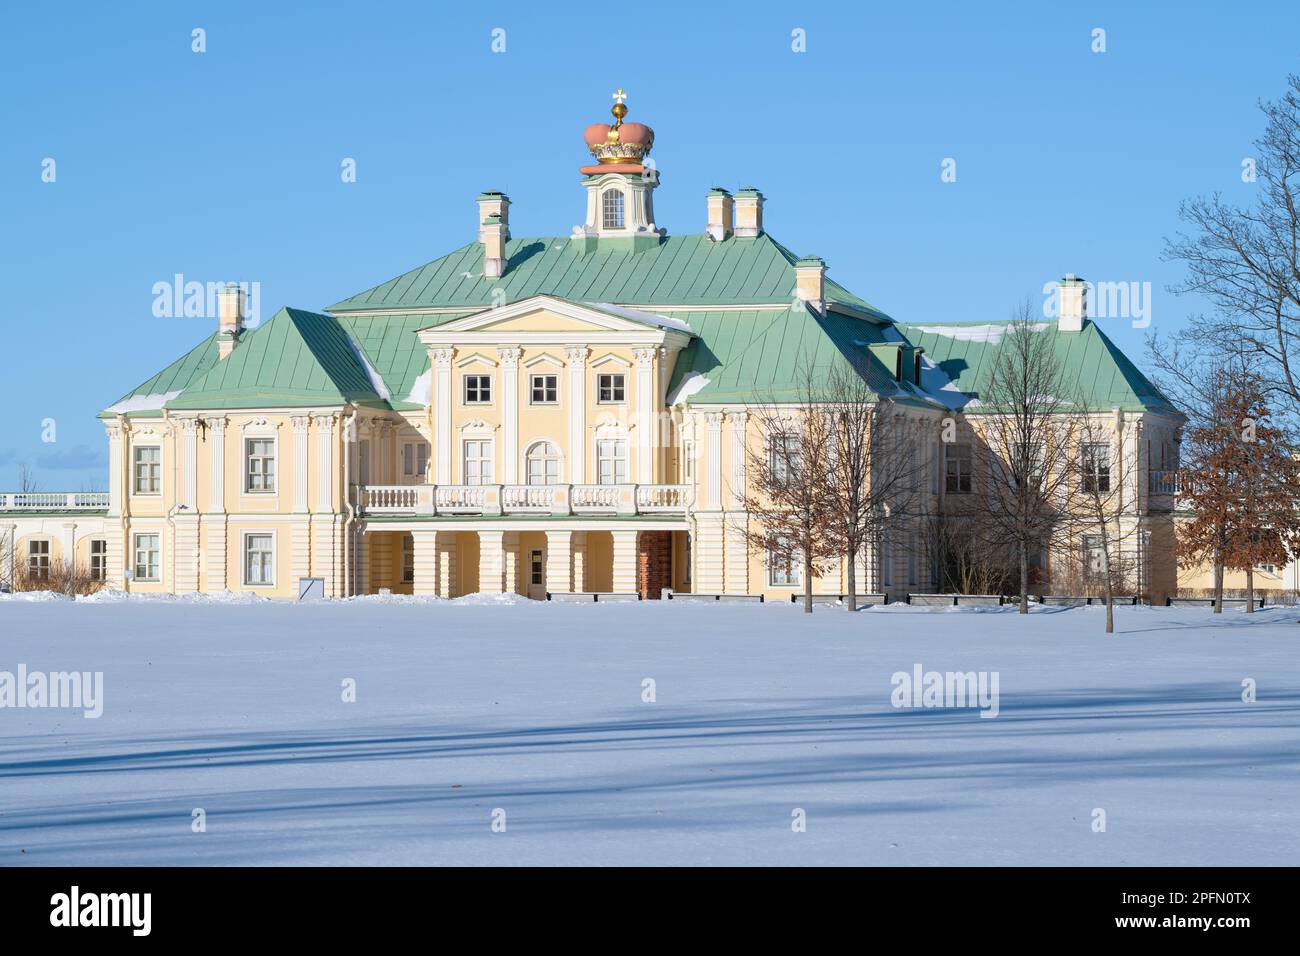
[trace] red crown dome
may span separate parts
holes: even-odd
[[[584,166],[581,171],[588,174],[599,172],[644,172],[643,161],[653,147],[654,133],[652,127],[639,123],[624,123],[623,118],[629,111],[623,101],[627,97],[620,88],[614,95],[616,102],[611,111],[616,119],[614,124],[597,123],[588,126],[584,132],[584,142],[597,161],[598,166]]]

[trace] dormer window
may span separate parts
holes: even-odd
[[[611,188],[604,191],[602,195],[602,228],[607,229],[624,229],[624,196],[621,190]]]

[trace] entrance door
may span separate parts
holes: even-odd
[[[535,549],[529,551],[529,564],[528,571],[529,577],[528,596],[535,600],[545,600],[546,596],[545,565],[543,550]]]

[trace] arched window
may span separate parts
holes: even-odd
[[[621,190],[612,188],[604,191],[602,195],[602,220],[604,229],[624,229],[624,196]]]
[[[526,484],[531,485],[552,485],[560,482],[560,455],[555,445],[549,442],[541,441],[530,446],[526,454]]]

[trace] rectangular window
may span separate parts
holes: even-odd
[[[245,535],[245,585],[274,585],[274,539],[272,534],[257,533]]]
[[[554,404],[558,402],[558,375],[552,374],[536,374],[531,376],[530,397],[531,404]]]
[[[464,467],[463,472],[464,483],[468,485],[493,484],[493,467],[494,459],[493,442],[489,440],[466,440],[463,444],[464,453],[463,458]]]
[[[471,405],[481,405],[490,404],[492,399],[491,382],[491,376],[483,374],[464,375],[464,404]]]
[[[616,189],[606,189],[602,195],[602,228],[607,229],[622,229],[624,225],[624,197],[622,192]]]
[[[597,378],[598,403],[606,404],[611,403],[622,403],[626,401],[626,376],[622,373],[613,373],[609,374],[599,374]]]
[[[544,558],[542,550],[532,550],[530,553],[530,581],[533,586],[540,586],[545,583],[544,576]]]
[[[794,479],[799,473],[802,463],[799,436],[790,434],[773,434],[769,441],[769,466],[772,478],[778,482],[785,482]]]
[[[918,583],[918,561],[919,539],[917,533],[911,532],[908,537],[907,572],[907,582],[909,586],[915,587]]]
[[[882,538],[880,547],[881,581],[883,587],[891,587],[893,583],[893,550],[892,543],[887,532]]]
[[[49,580],[50,562],[50,541],[42,539],[28,541],[28,574],[31,579],[37,581],[45,581]]]
[[[1086,493],[1108,493],[1110,489],[1110,447],[1105,444],[1085,444],[1080,447],[1080,461],[1082,476],[1081,489]]]
[[[423,442],[409,442],[403,444],[403,473],[405,477],[415,479],[423,479],[426,474],[429,456],[429,446]]]
[[[358,480],[360,485],[364,486],[369,484],[370,468],[370,460],[371,460],[369,440],[364,439],[358,442]]]
[[[970,443],[947,443],[945,447],[945,490],[947,494],[971,494],[973,486],[973,461]]]
[[[160,581],[160,534],[134,534],[134,567],[133,576],[136,581],[155,582]]]
[[[402,582],[409,585],[414,582],[415,548],[413,535],[407,534],[402,537]]]
[[[93,581],[105,581],[107,576],[107,539],[92,539],[89,544],[90,574]]]
[[[274,438],[246,439],[246,493],[271,493],[275,491],[275,479],[276,467]]]
[[[1102,535],[1082,535],[1081,540],[1082,558],[1085,572],[1091,576],[1104,573],[1105,558]]]
[[[769,550],[768,557],[769,579],[769,585],[775,587],[785,587],[798,586],[802,584],[802,570],[799,557],[788,551],[783,542],[779,549]]]
[[[138,495],[156,495],[161,493],[161,446],[142,446],[135,448],[133,453],[134,467],[134,493]]]
[[[626,483],[626,458],[627,442],[623,439],[599,439],[597,443],[597,472],[599,484],[619,484]]]

